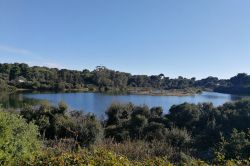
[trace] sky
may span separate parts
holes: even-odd
[[[0,0],[0,63],[7,63],[22,62],[33,65],[82,70],[87,68],[91,70],[100,65],[116,70],[128,72],[135,74],[145,74],[150,75],[162,73],[169,77],[175,78],[179,76],[202,78],[209,76],[216,76],[220,78],[229,78],[239,73],[245,72],[250,74],[250,0]]]

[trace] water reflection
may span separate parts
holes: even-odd
[[[26,105],[33,105],[38,104],[42,101],[37,99],[28,98],[20,94],[10,94],[1,92],[0,95],[0,103],[1,107],[6,108],[22,108]]]
[[[49,93],[33,93],[13,94],[9,95],[5,94],[0,94],[0,103],[3,107],[20,108],[27,104],[37,104],[44,100],[48,101],[55,105],[57,105],[60,101],[64,101],[68,104],[71,109],[75,109],[94,113],[100,116],[103,115],[107,108],[111,103],[115,102],[126,103],[131,102],[137,105],[141,105],[145,104],[150,107],[159,106],[163,107],[165,113],[167,113],[171,106],[184,103],[185,102],[198,104],[199,103],[208,102],[213,103],[216,107],[230,101],[237,100],[243,97],[239,96],[235,96],[227,94],[216,93],[212,92],[203,92],[203,93],[191,96],[161,96],[139,95],[114,95],[98,93]]]

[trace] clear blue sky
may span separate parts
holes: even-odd
[[[103,65],[112,69],[129,72],[136,74],[156,74],[163,73],[167,76],[174,77],[180,76],[202,78],[211,75],[223,78],[228,78],[240,72],[250,73],[250,0],[0,0],[0,63],[7,62],[23,62],[33,65],[40,65],[81,70],[87,68],[92,70],[98,65]]]

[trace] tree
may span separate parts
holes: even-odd
[[[250,76],[249,76],[245,73],[240,73],[236,76],[231,78],[230,81],[233,85],[233,86],[240,87],[250,85]]]
[[[18,66],[14,66],[10,71],[10,80],[13,80],[17,78],[21,72],[20,68]]]
[[[64,82],[60,82],[56,84],[56,90],[60,91],[64,91],[65,89],[65,83]]]
[[[163,111],[162,107],[154,107],[150,109],[151,116],[160,116],[158,117],[162,116],[163,112]]]
[[[8,90],[8,86],[6,82],[7,81],[5,81],[1,79],[0,80],[0,91],[4,91]]]
[[[201,111],[198,105],[185,103],[180,105],[174,106],[173,105],[169,111],[170,112],[169,116],[168,116],[171,121],[174,122],[175,125],[181,128],[185,127],[189,129],[195,127],[195,123],[199,121],[201,113]]]
[[[103,133],[101,124],[99,120],[93,115],[87,114],[89,115],[84,115],[83,113],[76,111],[71,112],[67,112],[67,106],[64,102],[60,102],[58,107],[52,106],[46,103],[43,104],[37,107],[31,107],[29,106],[22,109],[20,113],[28,122],[34,122],[39,128],[40,133],[43,137],[43,139],[47,138],[48,139],[62,139],[67,138],[75,140],[78,143],[83,146],[88,146],[96,142],[102,138]]]
[[[244,159],[248,160],[250,155],[250,129],[247,129],[249,130],[245,132],[236,130],[237,129],[233,129],[233,130],[229,137],[227,138],[225,138],[222,134],[221,136],[221,140],[216,148],[215,153],[218,156],[223,156],[224,159],[237,159],[244,160]]]
[[[176,128],[171,128],[173,129],[167,129],[165,138],[167,142],[168,143],[173,146],[178,148],[179,150],[183,150],[189,146],[191,142],[191,137],[189,133],[186,131],[188,130]]]

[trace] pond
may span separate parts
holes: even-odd
[[[99,116],[104,115],[105,110],[114,102],[126,103],[130,102],[137,105],[141,105],[145,104],[149,106],[149,107],[160,106],[163,108],[165,113],[167,113],[171,106],[184,103],[184,102],[193,103],[198,104],[196,103],[208,102],[212,103],[216,106],[222,105],[226,102],[237,100],[243,97],[237,96],[228,94],[224,94],[212,92],[203,92],[200,94],[189,96],[161,96],[139,95],[112,95],[100,93],[93,93],[77,92],[72,93],[27,93],[19,94],[5,95],[4,97],[0,97],[0,103],[3,107],[16,108],[21,108],[25,104],[34,104],[39,101],[46,100],[50,102],[55,105],[62,101],[68,104],[70,109],[81,110],[85,112],[91,112]]]

